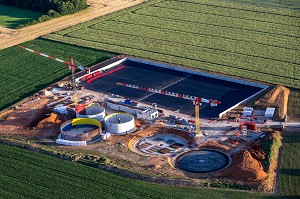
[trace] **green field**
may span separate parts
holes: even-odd
[[[31,94],[39,90],[44,88],[53,82],[55,82],[70,74],[67,66],[63,64],[41,56],[39,56],[19,48],[17,46],[9,48],[0,51],[0,69],[1,73],[0,86],[1,93],[0,102],[0,110],[1,110],[12,104],[17,102]],[[113,54],[107,52],[64,44],[58,42],[48,41],[38,39],[22,44],[27,47],[68,61],[68,56],[73,56],[75,60],[84,66],[88,66],[102,61],[111,57]]]
[[[121,177],[109,173],[98,169],[67,161],[62,160],[42,154],[0,144],[0,192],[1,198],[84,198],[124,198],[145,198],[164,199],[171,198],[173,199],[186,198],[194,199],[205,198],[263,198],[267,196],[256,193],[239,192],[226,190],[186,188],[173,186],[160,185],[148,183]]]
[[[0,3],[0,26],[3,26],[9,28],[14,28],[21,24],[23,24],[30,21],[35,20],[42,15],[44,15],[42,13],[30,10],[18,8],[18,7],[2,5]]]
[[[282,8],[273,5],[275,1],[270,5],[264,3],[263,7],[253,1],[241,1],[197,0],[184,0],[180,1],[166,0],[154,0],[136,7],[122,11],[45,36],[50,39],[78,45],[148,58],[160,61],[173,63],[201,69],[206,71],[213,72],[278,84],[282,84],[291,87],[300,88],[300,35],[300,12],[296,9],[299,4],[293,4],[293,8],[289,9],[283,6]],[[244,2],[253,2],[251,4]]]
[[[280,169],[279,180],[279,194],[285,196],[300,196],[300,161],[299,163],[300,157],[300,137],[299,132],[296,128],[295,134],[291,135],[284,136],[284,143],[282,153]]]

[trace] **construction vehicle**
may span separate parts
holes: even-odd
[[[69,88],[73,90],[73,94],[72,94],[74,102],[74,105],[77,106],[78,104],[78,99],[77,94],[76,92],[77,88],[75,80],[75,72],[76,68],[87,71],[87,73],[90,73],[90,71],[84,67],[80,65],[75,65],[73,57],[70,57],[70,61],[68,62],[61,59],[59,59],[55,57],[47,55],[38,51],[33,50],[25,47],[23,46],[19,46],[19,48],[26,50],[33,53],[41,56],[46,57],[55,61],[57,61],[69,66],[69,70],[73,71],[72,72],[72,79],[71,83],[72,83],[70,87]]]
[[[217,100],[210,99],[206,99],[201,97],[194,96],[178,93],[168,91],[164,90],[157,89],[145,87],[129,84],[118,82],[115,84],[122,86],[140,90],[151,92],[159,94],[166,95],[179,98],[185,99],[193,101],[193,103],[195,107],[195,134],[198,135],[202,135],[200,129],[200,107],[202,104],[203,103],[209,103],[211,107],[212,106],[216,106],[220,104],[221,104],[221,102]]]

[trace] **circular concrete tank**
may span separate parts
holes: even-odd
[[[175,162],[175,166],[180,169],[186,171],[196,173],[205,173],[214,172],[225,168],[230,164],[231,160],[226,154],[220,151],[211,149],[201,149],[199,150],[195,150],[183,153],[176,157]]]
[[[101,124],[98,120],[87,118],[78,118],[64,122],[61,126],[61,139],[71,141],[82,141],[91,142],[99,138],[101,138],[100,137],[102,133],[101,128]]]
[[[111,134],[122,135],[127,134],[135,130],[134,116],[130,114],[126,113],[116,113],[108,115],[104,119],[104,124],[106,132],[110,132]]]
[[[76,117],[79,118],[90,118],[95,119],[101,122],[104,120],[105,115],[105,111],[104,107],[103,107],[98,103],[93,103],[88,105],[83,108],[76,111]]]

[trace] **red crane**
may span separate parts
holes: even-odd
[[[73,99],[76,107],[78,104],[78,100],[76,92],[75,74],[76,67],[77,68],[79,68],[81,70],[86,70],[89,74],[90,72],[90,71],[84,67],[79,65],[80,66],[76,66],[74,63],[74,61],[73,57],[70,57],[70,62],[65,61],[49,55],[42,53],[41,52],[30,49],[23,46],[19,46],[19,48],[23,49],[38,55],[46,57],[55,61],[57,61],[69,66],[69,68],[72,72],[72,79],[73,95]]]
[[[172,92],[161,89],[157,89],[139,86],[131,84],[121,83],[122,82],[118,82],[115,84],[122,86],[140,90],[151,92],[159,94],[166,95],[179,98],[185,99],[193,101],[193,102],[195,106],[195,118],[196,134],[199,134],[200,132],[200,112],[199,114],[200,109],[199,106],[203,105],[200,103],[209,103],[211,107],[212,106],[216,106],[222,103],[219,100],[207,99],[201,97],[188,95],[179,93]]]

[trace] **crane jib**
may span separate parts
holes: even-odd
[[[155,93],[161,94],[174,97],[190,100],[195,102],[196,103],[201,103],[199,102],[208,103],[212,106],[216,106],[219,104],[221,104],[221,102],[217,100],[207,99],[195,96],[188,95],[179,93],[172,92],[164,90],[157,89],[153,88],[143,87],[135,85],[123,83],[117,82],[118,85],[127,87],[136,89],[150,92]]]

